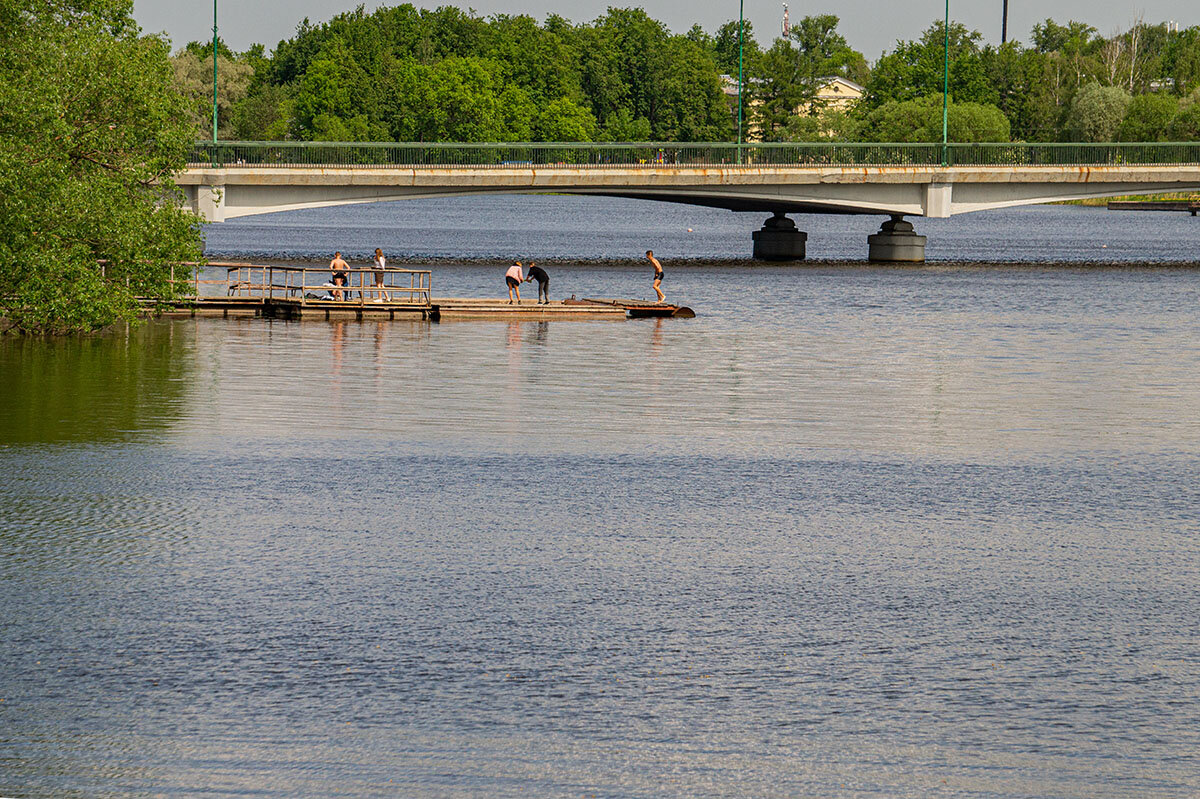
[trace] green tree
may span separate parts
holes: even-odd
[[[894,52],[884,55],[871,71],[867,85],[866,109],[873,108],[886,102],[908,100],[941,93],[943,88],[944,40],[944,23],[938,20],[926,30],[919,41],[900,42]],[[961,23],[951,23],[949,30],[950,46],[949,50],[950,64],[949,75],[950,95],[964,102],[995,103],[999,99],[996,89],[988,79],[979,45],[981,33],[967,30]]]
[[[190,49],[185,49],[172,58],[175,88],[189,99],[190,117],[196,130],[196,139],[208,138],[212,132],[212,79],[213,75],[212,48],[210,43],[207,55],[199,56]],[[218,54],[218,75],[217,90],[218,112],[218,135],[222,138],[230,138],[234,133],[234,106],[247,96],[254,72],[252,65]]]
[[[1018,42],[1010,41],[998,48],[988,47],[981,54],[988,79],[997,92],[996,104],[1011,124],[1011,134],[1015,139],[1028,141],[1047,141],[1058,139],[1058,121],[1062,114],[1063,94],[1055,82],[1051,57],[1036,50],[1022,48]]]
[[[737,78],[739,59],[739,20],[732,20],[721,25],[713,39],[714,60],[721,73]],[[746,64],[753,63],[762,51],[754,36],[752,22],[743,19],[742,38],[742,49],[743,71]]]
[[[1081,88],[1072,100],[1067,122],[1068,128],[1075,140],[1087,142],[1112,142],[1131,102],[1131,95],[1121,88],[1110,86],[1103,86],[1093,81]]]
[[[386,103],[394,111],[389,123],[394,138],[403,141],[439,142],[447,141],[486,142],[511,140],[508,130],[530,131],[534,106],[525,93],[510,92],[507,96],[510,103],[507,114],[519,109],[519,118],[508,117],[496,88],[500,83],[497,66],[485,59],[473,58],[447,58],[430,67],[410,61],[400,65],[393,74],[392,96]]]
[[[787,39],[780,38],[756,60],[753,75],[757,81],[753,88],[754,105],[753,120],[761,137],[767,140],[776,140],[784,137],[790,118],[798,114],[817,116],[823,109],[816,97],[825,79],[834,76],[848,77],[852,74],[859,77],[865,72],[865,60],[862,55],[851,49],[846,41],[836,30],[839,20],[835,15],[808,16],[798,22]]]
[[[1200,141],[1200,86],[1179,102],[1179,110],[1169,123],[1167,130],[1167,138],[1172,141]]]
[[[1168,127],[1180,108],[1175,96],[1159,94],[1144,94],[1132,98],[1124,117],[1116,133],[1116,140],[1124,142],[1145,142],[1166,141],[1168,137]]]
[[[320,141],[366,141],[387,138],[386,127],[378,121],[376,86],[345,45],[335,42],[320,58],[310,63],[299,84],[294,103],[295,124],[299,138]]]
[[[1162,77],[1168,79],[1177,93],[1185,95],[1200,84],[1200,26],[1193,26],[1171,35],[1165,44],[1162,59]]]
[[[561,98],[544,107],[533,122],[533,133],[535,140],[550,142],[591,142],[595,135],[596,123],[594,118],[587,109],[582,108],[566,98]]]
[[[939,142],[942,138],[942,96],[930,95],[920,99],[886,103],[868,113],[860,133],[865,140],[883,142]],[[1010,124],[998,107],[984,104],[951,102],[948,109],[948,139],[953,142],[1007,142],[1010,136]]]
[[[655,100],[651,106],[652,134],[657,139],[667,141],[710,141],[726,139],[732,135],[734,127],[711,55],[703,47],[684,37],[669,38],[663,45],[662,58],[654,77],[656,88],[654,92]]]
[[[118,320],[135,318],[139,296],[167,300],[173,296],[172,265],[201,257],[197,222],[192,215],[164,199],[177,193],[171,177],[184,166],[194,138],[187,101],[173,89],[168,45],[155,37],[141,37],[132,17],[132,0],[8,0],[0,5],[0,231],[0,315],[15,329],[48,332],[96,329]]]
[[[643,142],[650,141],[652,136],[650,122],[643,117],[633,118],[629,109],[621,109],[610,117],[598,140],[608,142]]]
[[[1032,36],[1036,50],[1042,53],[1058,52],[1068,56],[1087,50],[1098,33],[1094,27],[1077,21],[1070,21],[1065,26],[1057,24],[1051,19],[1047,19],[1043,23],[1035,24],[1032,31]]]
[[[235,136],[240,140],[261,141],[277,141],[289,138],[294,114],[294,101],[289,87],[266,83],[251,91],[249,95],[235,105],[233,111],[233,124]]]

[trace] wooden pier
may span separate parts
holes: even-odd
[[[1107,210],[1158,211],[1189,212],[1191,216],[1196,216],[1200,209],[1200,201],[1190,200],[1127,201],[1111,200],[1107,202]]]
[[[511,303],[501,298],[433,298],[430,270],[383,269],[348,269],[344,279],[332,280],[329,269],[232,263],[212,263],[208,266],[227,269],[226,280],[201,280],[196,270],[191,280],[183,281],[193,291],[173,308],[162,310],[148,303],[146,312],[164,316],[254,316],[289,319],[340,319],[373,320],[419,319],[434,321],[465,319],[554,320],[622,320],[628,318],[665,317],[693,318],[696,314],[689,308],[672,304],[630,299],[571,299],[540,304],[533,300]],[[211,284],[224,288],[223,294],[204,294],[200,288]]]

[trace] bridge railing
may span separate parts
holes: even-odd
[[[535,166],[567,166],[584,168],[673,166],[765,168],[783,166],[940,166],[944,161],[951,166],[1171,165],[1200,164],[1200,142],[1170,143],[1001,143],[949,144],[944,151],[941,143],[662,143],[434,143],[232,142],[196,143],[190,159],[190,166],[300,168],[304,167],[433,169],[461,167],[516,168]]]

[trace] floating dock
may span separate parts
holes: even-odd
[[[1180,200],[1140,201],[1126,201],[1110,200],[1107,204],[1107,210],[1158,211],[1189,212],[1191,216],[1196,216],[1200,209],[1200,201]]]
[[[548,320],[618,320],[659,317],[693,318],[695,314],[690,308],[664,303],[660,304],[639,300],[565,300],[540,304],[530,301],[509,304],[507,300],[482,298],[434,298],[428,303],[386,302],[361,304],[355,301],[308,299],[200,297],[191,299],[157,314],[163,316],[242,316],[290,319],[367,320],[423,319],[433,321],[473,319]]]
[[[633,299],[575,298],[541,304],[533,300],[511,302],[502,298],[434,298],[431,294],[431,273],[427,270],[382,269],[349,269],[334,282],[328,269],[236,263],[213,263],[208,266],[226,268],[226,280],[201,280],[197,271],[187,283],[193,292],[174,307],[161,309],[148,301],[145,312],[165,316],[254,316],[289,319],[340,319],[373,320],[419,319],[434,321],[459,319],[562,320],[620,320],[628,318],[668,317],[693,318],[696,313],[684,306]],[[212,284],[224,289],[223,294],[203,294],[201,286]]]

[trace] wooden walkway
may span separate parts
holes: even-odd
[[[216,297],[200,297],[163,312],[159,315],[173,317],[200,316],[259,316],[269,318],[334,320],[338,319],[367,320],[421,319],[434,321],[478,319],[537,320],[622,320],[632,318],[665,317],[692,318],[696,314],[689,308],[665,303],[661,304],[639,300],[599,299],[555,301],[540,305],[533,301],[509,304],[505,299],[475,298],[434,298],[428,303],[394,302],[366,302],[292,298]]]
[[[457,319],[574,320],[616,320],[628,318],[667,317],[693,318],[696,314],[688,307],[635,299],[577,298],[540,304],[533,300],[512,303],[502,298],[434,298],[431,293],[431,274],[429,270],[382,269],[347,269],[339,286],[331,282],[329,269],[241,263],[213,263],[208,266],[227,269],[226,280],[202,280],[194,263],[192,278],[176,280],[176,284],[189,286],[191,294],[175,307],[164,310],[147,300],[145,313],[167,316],[254,316],[289,319],[344,319],[369,320],[420,319],[434,321]],[[200,288],[211,284],[224,290],[221,295],[204,294]]]

